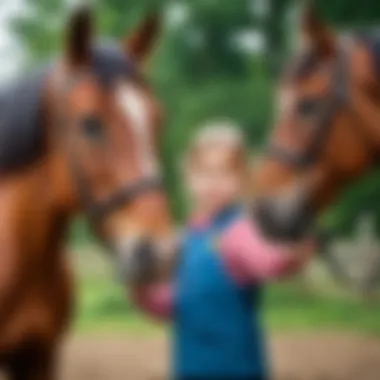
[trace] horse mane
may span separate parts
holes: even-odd
[[[31,73],[0,90],[0,172],[14,172],[34,163],[45,154],[46,148],[44,132],[43,103],[44,90],[46,81],[54,65],[43,65]],[[137,71],[133,63],[117,45],[107,43],[105,44],[97,44],[93,49],[92,55],[91,70],[99,82],[104,86],[108,86],[123,77],[137,78]]]
[[[372,58],[372,64],[374,71],[377,75],[377,79],[380,79],[380,29],[373,29],[371,30],[357,30],[350,33],[356,40],[364,44],[370,53]],[[306,50],[290,63],[289,68],[290,68],[289,72],[291,77],[298,78],[302,79],[311,73],[315,68],[318,64],[319,60],[317,55],[310,50]]]
[[[40,129],[41,109],[40,105],[42,97],[44,80],[47,74],[45,69],[38,69],[38,70],[18,80],[0,91],[0,169],[2,172],[12,170],[19,168],[29,161],[34,161],[43,149],[42,127]]]
[[[380,79],[380,29],[376,29],[371,31],[358,33],[359,40],[363,42],[367,47],[371,54],[372,60],[372,65],[377,77],[376,79]]]

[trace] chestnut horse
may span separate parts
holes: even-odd
[[[141,277],[142,266],[139,257],[146,261],[149,255],[158,255],[162,264],[170,257],[172,250],[172,228],[166,199],[160,183],[156,144],[161,115],[159,104],[143,77],[141,67],[150,52],[157,35],[158,17],[150,17],[128,38],[120,44],[97,45],[93,43],[92,21],[89,10],[79,9],[70,20],[66,48],[61,57],[36,74],[30,76],[0,93],[0,239],[1,243],[0,276],[0,366],[8,373],[11,380],[54,379],[55,361],[60,340],[68,324],[72,307],[72,292],[70,275],[62,247],[69,222],[77,213],[84,212],[95,232],[113,253],[113,258],[124,275],[124,285]]]
[[[302,46],[300,52],[291,62],[281,79],[278,94],[279,106],[275,124],[268,145],[254,175],[253,186],[255,190],[255,200],[254,205],[255,215],[266,233],[275,238],[285,240],[291,239],[296,240],[307,233],[316,214],[337,197],[340,191],[368,170],[378,157],[380,152],[380,37],[366,35],[338,36],[320,20],[313,4],[309,4],[302,16],[301,29]]]

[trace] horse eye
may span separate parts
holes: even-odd
[[[89,115],[91,116],[86,116],[82,121],[82,125],[84,133],[88,138],[95,139],[99,140],[103,138],[103,131],[104,133],[103,125],[101,121],[98,117]]]
[[[318,109],[319,104],[318,99],[312,98],[307,98],[300,100],[297,105],[297,114],[303,117],[308,117],[314,115]]]

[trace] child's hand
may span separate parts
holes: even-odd
[[[261,280],[268,280],[274,278],[292,274],[301,268],[306,263],[313,253],[316,246],[316,240],[310,237],[297,243],[291,243],[283,244],[270,242],[261,234],[261,230],[257,228],[249,219],[242,218],[236,221],[226,229],[220,238],[219,246],[219,250],[227,267],[239,281],[247,282]]]

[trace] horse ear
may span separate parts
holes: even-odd
[[[69,21],[66,44],[66,51],[68,62],[71,67],[80,67],[89,64],[91,57],[92,35],[93,31],[92,30],[93,26],[91,10],[87,6],[83,6],[76,9],[73,13]]]
[[[322,55],[328,55],[332,53],[335,47],[335,44],[333,32],[330,29],[319,17],[318,11],[315,0],[310,0],[306,2],[301,19],[301,27],[304,38],[306,42],[317,54]]]
[[[153,13],[146,17],[142,23],[132,34],[132,36],[127,38],[124,44],[127,54],[138,62],[141,63],[148,57],[155,45],[160,31],[161,23],[160,15],[157,13]]]

